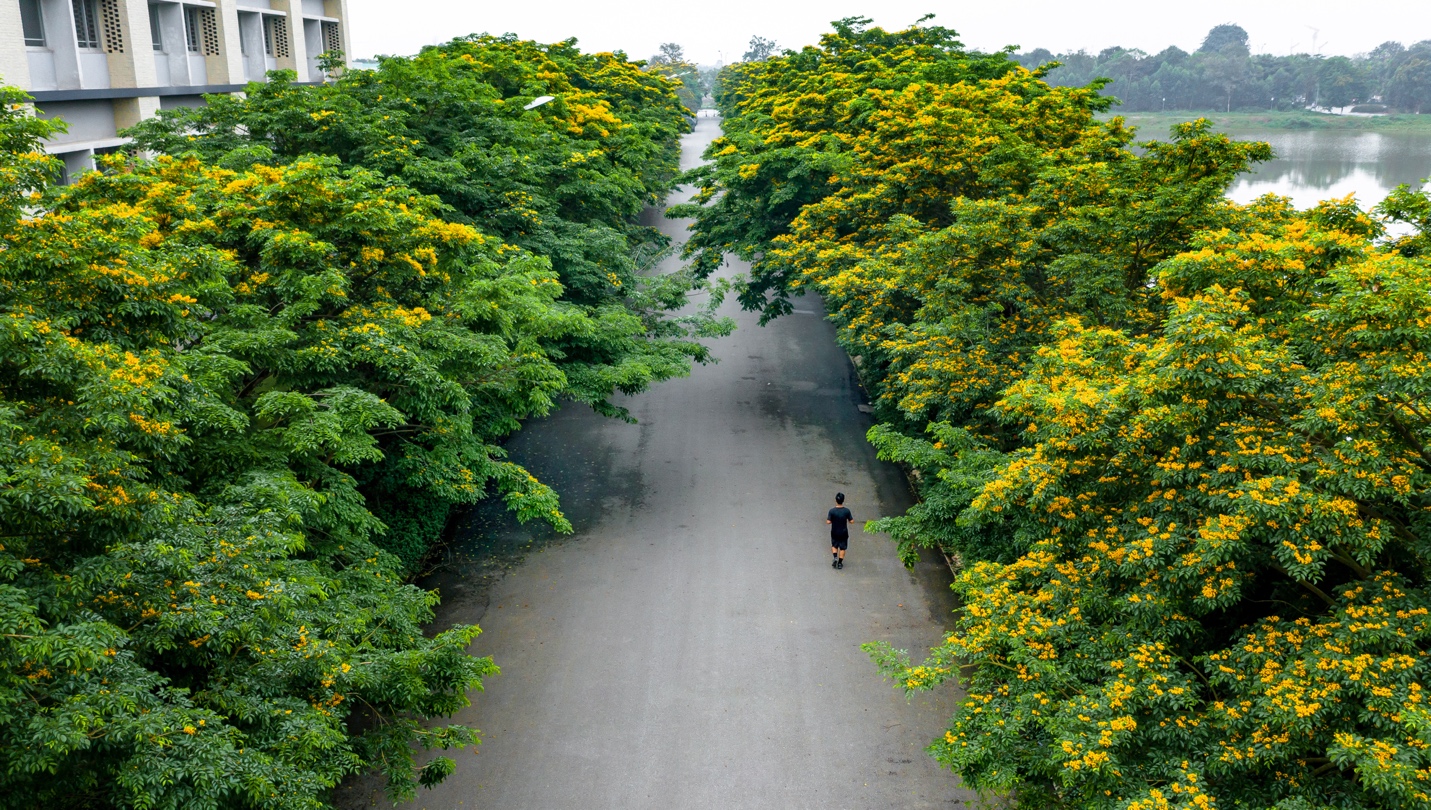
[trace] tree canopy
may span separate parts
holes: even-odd
[[[741,300],[773,318],[789,310],[789,295],[820,293],[876,404],[871,440],[884,458],[908,465],[921,503],[869,527],[890,533],[908,560],[931,546],[964,562],[955,586],[964,600],[951,633],[922,663],[877,642],[868,648],[879,665],[909,691],[961,679],[968,693],[931,753],[976,789],[1013,796],[1020,806],[1144,810],[1177,807],[1424,807],[1431,773],[1431,601],[1426,594],[1431,527],[1426,520],[1431,420],[1422,403],[1430,310],[1425,253],[1431,197],[1404,187],[1372,214],[1343,199],[1300,212],[1274,196],[1240,207],[1223,196],[1234,177],[1271,154],[1266,144],[1233,141],[1200,120],[1174,126],[1167,141],[1139,141],[1121,119],[1098,120],[1110,103],[1100,86],[1056,87],[1004,55],[965,52],[950,30],[921,26],[892,33],[845,19],[817,47],[731,68],[723,82],[724,136],[712,143],[696,204],[675,211],[698,220],[689,248],[697,267],[715,268],[726,250],[754,260]],[[1413,233],[1386,238],[1390,220]]]
[[[669,190],[686,116],[669,82],[620,57],[503,38],[470,37],[321,86],[294,86],[282,75],[204,108],[165,114],[134,132],[153,160],[118,154],[66,187],[51,184],[59,169],[38,144],[56,125],[25,114],[19,91],[0,89],[0,591],[0,807],[321,808],[345,775],[378,769],[396,798],[442,780],[454,763],[444,756],[417,767],[413,749],[472,746],[476,731],[443,723],[497,665],[467,653],[476,626],[424,634],[438,596],[405,583],[452,507],[495,494],[520,516],[567,528],[554,492],[507,458],[499,443],[526,420],[571,399],[620,417],[609,397],[681,374],[707,355],[696,338],[725,328],[710,317],[670,318],[694,284],[688,276],[644,277],[665,244],[634,216]],[[545,92],[558,100],[529,112],[524,103]]]
[[[676,83],[676,93],[681,102],[692,115],[698,112],[701,107],[702,100],[708,91],[706,78],[698,67],[686,60],[683,47],[677,43],[670,42],[659,45],[659,52],[647,61],[651,70]]]
[[[1231,48],[1245,53],[1249,51],[1249,35],[1243,27],[1230,23],[1225,23],[1212,27],[1197,50],[1202,53],[1219,53]]]
[[[747,50],[742,57],[743,61],[762,61],[777,53],[778,44],[773,40],[764,38],[757,35],[751,37]]]
[[[1417,42],[1408,47],[1391,40],[1365,54],[1326,57],[1306,52],[1278,55],[1251,52],[1246,32],[1234,24],[1214,26],[1194,54],[1170,47],[1156,54],[1116,46],[1094,54],[1081,51],[1057,54],[1041,48],[1013,55],[1015,60],[1031,69],[1048,65],[1046,80],[1053,85],[1084,86],[1101,77],[1110,80],[1105,91],[1129,111],[1194,110],[1295,110],[1311,106],[1340,107],[1379,100],[1385,110],[1420,114],[1431,110],[1431,41]]]
[[[440,200],[443,219],[468,226],[550,264],[571,328],[537,330],[529,337],[552,365],[554,385],[546,400],[575,399],[617,417],[625,413],[608,402],[612,393],[637,393],[653,382],[687,373],[690,362],[708,360],[708,350],[693,338],[726,328],[708,317],[670,318],[667,310],[682,305],[694,282],[682,273],[651,280],[642,274],[664,254],[667,241],[654,229],[636,224],[636,214],[665,195],[677,170],[677,137],[689,128],[686,112],[671,81],[615,54],[584,54],[570,41],[550,45],[475,34],[406,58],[384,58],[376,71],[349,71],[336,83],[314,86],[292,84],[290,73],[250,87],[244,98],[214,95],[204,107],[166,111],[132,129],[138,148],[171,155],[194,154],[207,163],[234,168],[280,164],[310,155],[331,155],[346,165],[366,168]],[[455,492],[430,488],[392,454],[362,475],[364,489],[392,530],[383,541],[411,564],[419,559],[444,526]],[[495,410],[484,416],[499,434],[509,433],[528,412]],[[554,95],[556,100],[528,112],[523,106],[538,95]]]

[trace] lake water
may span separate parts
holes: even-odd
[[[1242,176],[1228,193],[1234,201],[1245,203],[1269,192],[1290,197],[1298,208],[1309,207],[1324,199],[1337,198],[1353,193],[1363,208],[1369,208],[1382,200],[1390,190],[1403,182],[1419,188],[1423,179],[1431,175],[1431,136],[1424,133],[1385,133],[1315,130],[1305,131],[1228,129],[1229,134],[1239,139],[1267,141],[1271,146],[1276,159],[1260,165],[1254,173]]]

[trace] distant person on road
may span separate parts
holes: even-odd
[[[848,547],[849,532],[848,525],[854,520],[851,511],[844,506],[845,496],[842,492],[835,495],[835,506],[829,510],[826,521],[831,527],[832,568],[842,569],[846,551]]]

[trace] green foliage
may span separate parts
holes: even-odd
[[[1385,90],[1386,99],[1400,108],[1417,113],[1431,112],[1431,42],[1423,41],[1415,45],[1400,58],[1387,67],[1390,77]]]
[[[1366,71],[1351,59],[1341,56],[1335,56],[1322,61],[1319,70],[1320,104],[1329,107],[1345,107],[1359,100],[1367,100],[1371,95],[1371,83]]]
[[[1198,51],[1204,53],[1219,53],[1231,48],[1243,51],[1249,50],[1249,36],[1245,29],[1235,24],[1226,23],[1214,26],[1208,33],[1199,47]]]
[[[831,174],[849,163],[852,137],[863,131],[884,100],[921,81],[952,83],[965,79],[1000,77],[1017,68],[1001,54],[988,56],[963,52],[952,30],[925,25],[893,34],[868,25],[866,18],[851,18],[835,23],[835,32],[822,36],[821,45],[758,62],[741,62],[727,68],[717,103],[726,117],[723,136],[714,141],[707,155],[711,162],[686,176],[700,188],[691,205],[671,207],[667,216],[696,217],[699,224],[684,250],[699,273],[711,273],[729,252],[756,263],[753,274],[741,292],[742,303],[774,315],[788,311],[786,270],[763,257],[775,238],[785,233],[803,207],[832,192]]]
[[[686,60],[681,46],[675,43],[665,43],[660,46],[660,52],[648,60],[648,68],[653,72],[664,77],[674,83],[677,96],[688,111],[693,115],[700,110],[703,97],[706,93],[705,80],[699,68]]]
[[[410,58],[384,58],[376,71],[347,71],[334,83],[318,86],[295,85],[291,74],[275,73],[269,83],[250,85],[245,97],[215,96],[204,107],[164,112],[132,130],[138,146],[157,153],[197,155],[206,162],[235,169],[284,163],[327,154],[442,200],[442,218],[467,225],[550,263],[561,298],[562,319],[538,326],[504,304],[493,315],[512,319],[507,328],[523,333],[550,366],[535,391],[548,399],[575,399],[613,416],[627,416],[608,400],[614,393],[637,394],[653,382],[687,374],[692,361],[708,361],[710,352],[695,338],[727,332],[731,324],[707,315],[675,320],[667,312],[685,304],[684,295],[670,295],[670,284],[685,280],[687,293],[702,283],[683,274],[652,282],[643,274],[666,248],[664,236],[635,222],[638,213],[664,196],[677,170],[677,137],[690,126],[673,82],[613,54],[584,54],[570,41],[550,45],[482,35],[458,39]],[[364,492],[389,522],[383,545],[414,565],[440,532],[450,505],[469,500],[430,482],[390,453],[364,482]],[[508,434],[530,411],[497,401],[473,414],[496,435]],[[556,99],[531,111],[523,106],[542,94]],[[522,272],[538,272],[529,257]]]
[[[747,51],[742,55],[742,61],[751,62],[765,60],[776,54],[778,46],[774,40],[764,38],[757,35],[751,37]]]
[[[5,806],[315,807],[344,774],[382,766],[398,796],[413,784],[410,744],[467,745],[476,739],[461,727],[424,731],[421,720],[451,713],[495,666],[464,653],[476,627],[423,637],[435,596],[403,584],[400,566],[371,543],[382,526],[365,510],[350,471],[393,452],[413,474],[472,498],[485,477],[512,480],[471,411],[489,399],[543,409],[557,383],[549,361],[524,358],[516,334],[493,330],[480,311],[492,286],[549,310],[555,294],[512,274],[471,230],[431,218],[432,203],[362,171],[343,174],[326,160],[240,174],[166,158],[156,164],[92,173],[35,201],[44,216],[14,215],[3,223],[3,323],[0,406],[0,512],[3,516],[0,701]],[[526,490],[554,510],[555,495],[535,485]],[[361,714],[369,730],[348,730]]]
[[[1344,199],[1301,213],[1274,197],[1240,208],[1223,197],[1236,175],[1271,154],[1265,144],[1234,142],[1202,120],[1175,126],[1168,141],[1137,144],[1120,118],[1100,124],[1098,87],[1054,88],[1019,67],[944,46],[924,49],[928,28],[888,34],[845,23],[821,47],[730,70],[721,102],[728,121],[705,170],[694,251],[710,267],[721,249],[755,258],[744,303],[778,316],[792,293],[818,291],[874,397],[879,423],[868,436],[883,457],[911,467],[922,502],[871,527],[891,533],[907,562],[931,545],[963,559],[957,626],[922,664],[881,643],[867,646],[879,667],[909,691],[963,679],[968,695],[931,753],[981,791],[1011,795],[1019,806],[1148,810],[1178,807],[1415,808],[1431,802],[1427,688],[1431,683],[1431,524],[1427,523],[1431,419],[1424,408],[1431,272],[1423,255],[1431,197],[1401,188],[1372,217]],[[1386,239],[1385,221],[1411,224],[1414,236]]]
[[[1268,200],[1223,228],[1196,236],[1192,250],[1158,265],[1164,316],[1160,330],[1146,336],[1067,321],[994,409],[1000,418],[1025,427],[1025,445],[1001,462],[957,521],[966,529],[1028,538],[1028,547],[1014,562],[977,562],[957,580],[967,606],[956,630],[927,663],[909,668],[887,650],[877,652],[904,685],[919,689],[950,677],[959,663],[975,661],[968,700],[934,753],[984,789],[1018,789],[1029,806],[1158,807],[1205,798],[1219,806],[1416,807],[1428,802],[1424,687],[1431,676],[1431,602],[1428,595],[1425,438],[1431,430],[1421,411],[1423,322],[1431,312],[1426,264],[1373,248],[1374,223],[1345,202],[1302,215]]]
[[[378,769],[396,799],[441,781],[455,766],[446,756],[417,767],[415,748],[461,748],[478,742],[474,730],[431,722],[461,709],[496,664],[467,654],[476,626],[424,635],[438,597],[405,583],[450,509],[496,492],[519,516],[569,530],[553,491],[504,456],[501,439],[566,398],[621,416],[607,398],[684,372],[706,353],[695,339],[724,331],[709,315],[669,318],[697,282],[688,274],[644,280],[639,272],[664,249],[632,216],[668,188],[684,116],[665,82],[611,55],[584,56],[572,48],[484,38],[461,41],[323,86],[253,85],[246,100],[215,96],[211,107],[147,123],[138,134],[157,160],[117,157],[63,189],[48,185],[57,167],[37,146],[55,125],[26,115],[15,90],[0,95],[0,538],[0,807],[321,808],[345,775]],[[549,89],[563,98],[535,111],[522,111],[523,99]]]
[[[1377,98],[1406,114],[1431,111],[1431,41],[1420,41],[1407,48],[1396,42],[1386,42],[1369,52],[1352,57],[1300,53],[1283,56],[1250,53],[1246,31],[1235,25],[1214,26],[1196,52],[1190,54],[1172,46],[1154,55],[1135,49],[1112,47],[1093,55],[1082,51],[1058,54],[1039,48],[1013,56],[1025,67],[1049,66],[1048,79],[1054,85],[1083,86],[1102,76],[1110,80],[1107,92],[1116,97],[1127,111],[1195,110],[1206,111],[1251,110],[1297,110],[1311,106],[1340,107]]]
[[[1407,185],[1403,184],[1392,190],[1377,207],[1377,212],[1390,222],[1398,223],[1411,227],[1410,231],[1392,241],[1389,247],[1409,257],[1431,256],[1431,197],[1427,193],[1414,191]]]
[[[30,195],[38,192],[61,171],[55,161],[37,150],[36,145],[40,140],[66,130],[62,121],[40,119],[30,114],[25,105],[29,102],[29,97],[17,88],[0,85],[0,222],[12,222],[31,201]]]
[[[203,107],[163,112],[132,130],[139,148],[174,155],[193,151],[208,162],[229,166],[283,162],[309,154],[334,155],[348,165],[374,169],[448,205],[447,218],[471,225],[551,261],[571,300],[593,306],[622,300],[636,283],[632,246],[660,239],[652,230],[632,225],[631,219],[664,196],[677,169],[676,136],[689,129],[685,113],[668,81],[612,54],[583,54],[570,41],[549,45],[483,35],[460,39],[409,58],[385,58],[377,71],[348,71],[338,83],[315,87],[291,84],[292,74],[274,73],[274,81],[250,86],[245,98],[216,95]],[[528,112],[523,106],[541,94],[556,100]],[[593,402],[606,393],[590,392]]]

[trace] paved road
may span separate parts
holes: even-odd
[[[473,650],[494,657],[503,671],[458,719],[483,731],[480,754],[457,753],[458,771],[437,789],[423,792],[411,807],[559,810],[570,808],[961,808],[972,796],[922,751],[950,716],[955,695],[948,690],[908,701],[879,676],[858,645],[879,638],[918,652],[937,642],[952,610],[948,571],[931,559],[910,573],[901,566],[888,539],[855,531],[845,570],[831,569],[824,514],[839,489],[859,521],[905,509],[910,498],[897,470],[878,461],[862,437],[869,426],[853,371],[813,298],[797,299],[797,312],[763,328],[728,302],[740,325],[735,335],[714,344],[720,362],[625,401],[640,424],[605,420],[575,406],[528,427],[510,446],[514,456],[560,490],[578,534],[549,544],[540,531],[501,528],[510,544],[534,543],[523,562],[495,581],[446,576],[444,621],[479,621],[485,630]],[[718,120],[704,117],[684,145],[688,166],[718,132]],[[684,223],[660,222],[668,234],[683,239]]]

